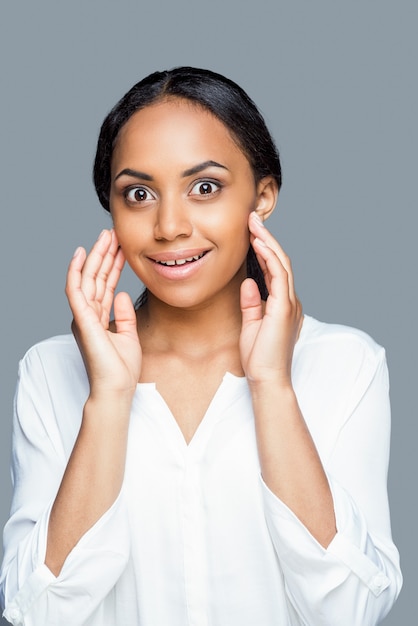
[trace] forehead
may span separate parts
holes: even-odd
[[[228,128],[213,114],[199,105],[185,99],[171,98],[166,100],[152,104],[134,113],[121,129],[117,139],[112,159],[112,165],[133,158],[151,160],[169,156],[180,161],[230,160],[236,165],[240,162],[249,166],[247,158],[235,140]]]

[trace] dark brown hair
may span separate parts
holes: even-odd
[[[103,122],[99,135],[93,173],[94,184],[101,204],[108,212],[111,180],[111,160],[120,130],[135,112],[167,97],[175,97],[188,100],[209,111],[223,123],[248,159],[256,182],[267,176],[272,176],[275,180],[279,190],[282,182],[279,154],[262,116],[255,104],[242,88],[230,79],[209,70],[187,67],[179,67],[168,71],[154,72],[133,86],[112,109]],[[250,247],[247,257],[247,274],[257,282],[262,298],[266,299],[268,294],[264,279],[252,247]],[[141,304],[145,300],[140,298],[137,304]]]

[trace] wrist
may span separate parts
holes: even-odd
[[[249,381],[250,390],[254,407],[268,407],[270,413],[274,413],[274,408],[287,406],[290,403],[297,402],[295,393],[290,377],[275,378],[253,381]]]
[[[259,374],[255,377],[250,375],[247,375],[248,384],[252,393],[263,393],[270,392],[281,393],[286,393],[293,390],[293,386],[290,372],[284,371],[277,371],[271,372],[272,371]]]
[[[118,421],[123,420],[129,420],[134,393],[122,392],[91,390],[90,394],[84,406],[83,418],[88,418],[97,416],[98,419],[103,420],[107,418]]]

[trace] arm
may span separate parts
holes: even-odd
[[[334,420],[338,425],[330,437],[328,432],[319,447],[332,491],[338,532],[326,549],[319,545],[291,511],[264,485],[262,486],[267,520],[273,542],[280,560],[287,584],[287,590],[292,603],[309,624],[314,618],[315,612],[320,612],[322,621],[316,618],[315,624],[328,625],[332,624],[374,626],[388,613],[399,593],[402,581],[399,565],[399,555],[392,541],[386,484],[389,455],[390,431],[390,413],[387,371],[383,349],[367,358],[352,359],[347,367],[354,365],[348,388],[343,384],[330,392],[324,404],[331,402],[321,415],[313,419]],[[318,394],[325,395],[327,385],[319,381],[324,370],[320,364],[320,370],[314,378],[313,386],[318,385]],[[336,368],[335,379],[340,372],[338,361],[331,358],[328,366]],[[337,338],[335,349],[330,350],[331,355],[340,349]],[[340,403],[342,394],[348,402]],[[322,408],[318,403],[315,410]]]
[[[6,607],[5,616],[13,623],[27,625],[65,623],[80,624],[90,617],[122,573],[129,555],[129,537],[126,526],[127,514],[124,496],[120,491],[125,453],[129,395],[123,385],[126,378],[118,376],[118,363],[113,362],[111,385],[106,380],[107,355],[109,347],[101,343],[102,339],[115,347],[124,342],[135,347],[125,352],[139,365],[137,336],[128,337],[135,316],[123,294],[116,298],[115,314],[120,338],[106,330],[110,305],[123,262],[113,235],[107,231],[95,246],[89,258],[81,251],[74,258],[69,269],[67,291],[74,313],[74,330],[89,376],[87,382],[79,354],[60,345],[60,362],[68,362],[67,369],[54,366],[53,353],[33,348],[21,363],[15,406],[13,442],[13,460],[14,492],[11,516],[4,533],[5,551],[1,577],[2,602]],[[137,377],[134,367],[128,366],[132,381]],[[79,432],[77,424],[87,397]],[[120,396],[116,392],[112,384],[119,385]],[[101,284],[99,276],[108,276]],[[74,356],[78,363],[69,363]]]
[[[74,255],[68,271],[66,293],[74,316],[73,331],[85,362],[90,384],[90,394],[84,408],[82,424],[50,515],[45,563],[54,574],[58,575],[67,556],[79,540],[114,502],[118,495],[123,481],[129,420],[132,399],[139,377],[141,359],[134,309],[127,294],[119,294],[114,302],[116,333],[109,332],[110,311],[114,297],[114,292],[124,261],[122,252],[118,247],[115,232],[103,231],[87,259],[84,250],[79,248]]]
[[[123,490],[114,503],[81,539],[66,560],[57,578],[44,564],[50,511],[80,426],[83,405],[88,394],[88,382],[79,352],[70,337],[62,337],[31,348],[20,364],[14,410],[12,460],[13,496],[11,514],[4,531],[4,555],[0,580],[0,604],[6,608],[5,617],[15,625],[33,626],[71,623],[75,626],[82,623],[92,615],[121,575],[129,558],[129,539],[126,503]]]
[[[264,312],[256,284],[250,279],[243,283],[241,297],[243,324],[241,339],[241,355],[243,367],[250,385],[252,395],[259,455],[263,479],[272,492],[288,506],[323,546],[327,546],[336,533],[332,496],[322,464],[299,407],[291,380],[291,366],[294,347],[302,321],[301,307],[294,290],[290,262],[278,244],[253,212],[250,221],[250,230],[252,234],[252,243],[263,271],[270,294]]]
[[[243,286],[243,336],[253,340],[245,345],[246,366],[250,374],[263,480],[262,484],[267,524],[284,573],[289,598],[299,616],[307,623],[373,626],[386,615],[398,595],[402,581],[397,552],[391,538],[386,488],[386,481],[389,452],[390,420],[387,373],[383,350],[371,350],[369,346],[354,350],[352,359],[343,358],[345,370],[336,371],[338,347],[325,360],[326,366],[318,371],[317,361],[310,369],[311,398],[303,398],[304,411],[321,446],[312,453],[313,443],[292,390],[282,395],[282,379],[287,380],[294,346],[295,326],[291,314],[283,315],[286,310],[296,316],[297,305],[287,304],[293,299],[290,267],[271,235],[256,223],[252,231],[268,244],[268,250],[254,241],[260,263],[266,274],[270,294],[264,317],[251,287]],[[275,316],[275,324],[285,330],[281,334],[271,329],[268,315]],[[270,305],[281,292],[282,298],[275,311]],[[275,352],[281,350],[280,369],[274,362]],[[282,277],[285,288],[280,292],[276,275]],[[273,395],[269,391],[268,381],[277,387]],[[272,250],[282,265],[278,268]],[[332,515],[328,504],[331,493]],[[317,413],[312,419],[312,405]],[[291,405],[285,398],[290,393]],[[318,398],[325,399],[323,406]],[[342,388],[334,383],[339,380]]]

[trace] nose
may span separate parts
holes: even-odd
[[[179,237],[189,237],[192,233],[193,228],[187,208],[181,201],[172,199],[161,200],[156,215],[156,219],[154,229],[154,237],[158,240],[163,240],[172,241]]]

